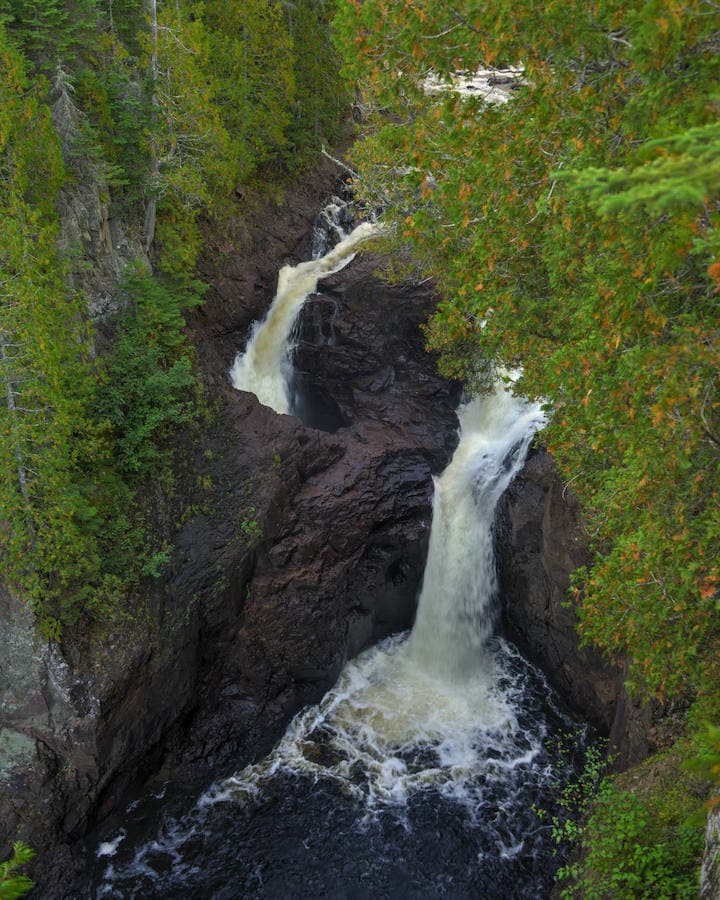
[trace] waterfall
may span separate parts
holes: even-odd
[[[359,217],[359,212],[355,205],[354,199],[351,194],[346,198],[333,195],[328,202],[319,213],[313,226],[311,240],[311,259],[318,259],[327,254],[329,250],[347,236]]]
[[[541,406],[516,397],[499,379],[491,395],[473,400],[459,409],[460,440],[451,462],[436,483],[430,544],[416,620],[407,649],[423,670],[438,677],[460,679],[472,672],[495,623],[495,602],[497,589],[492,530],[496,502],[524,462],[530,441],[545,421]],[[514,378],[506,373],[505,377],[510,383]]]
[[[291,353],[290,337],[295,322],[306,299],[316,289],[318,281],[340,271],[354,258],[359,244],[378,232],[380,226],[371,222],[363,222],[319,259],[312,259],[294,266],[285,266],[279,271],[277,292],[266,317],[254,326],[245,351],[237,356],[230,372],[232,384],[237,389],[254,393],[262,403],[281,413],[290,413],[289,383],[291,376]]]
[[[544,678],[514,648],[492,634],[497,586],[492,548],[492,526],[496,501],[523,463],[531,439],[544,422],[541,406],[513,396],[507,374],[489,396],[473,400],[459,409],[460,441],[450,464],[436,482],[430,547],[413,633],[391,637],[347,663],[337,683],[320,702],[298,713],[270,755],[215,784],[182,816],[165,815],[161,829],[138,842],[126,840],[130,827],[108,837],[95,849],[101,873],[95,896],[128,898],[192,896],[311,897],[352,888],[361,880],[365,896],[510,896],[530,899],[549,895],[555,868],[554,850],[533,811],[536,806],[558,811],[554,800],[573,774],[573,763],[562,749],[575,722],[559,709]],[[406,893],[409,875],[418,891]]]

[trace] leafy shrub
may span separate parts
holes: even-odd
[[[0,864],[0,900],[15,900],[26,895],[33,888],[33,882],[26,876],[19,873],[18,869],[27,864],[35,855],[34,851],[24,843],[17,841],[13,847],[13,856],[8,860]]]
[[[699,881],[699,864],[703,852],[704,786],[683,772],[682,762],[689,749],[682,739],[674,748],[648,760],[640,766],[621,776],[604,779],[597,795],[589,806],[589,815],[572,836],[578,839],[581,859],[560,869],[559,878],[570,883],[562,892],[562,898],[582,897],[586,900],[634,900],[638,898],[665,900],[697,897]]]
[[[656,900],[697,897],[698,888],[698,858],[702,851],[702,829],[683,823],[663,823],[650,804],[631,793],[620,789],[611,781],[606,781],[602,786],[583,836],[583,846],[587,853],[582,863],[568,866],[560,870],[560,877],[575,879],[575,885],[563,891],[562,898],[581,897],[591,900],[645,898]]]

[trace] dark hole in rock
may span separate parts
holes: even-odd
[[[324,390],[318,385],[304,379],[300,373],[296,373],[292,387],[292,398],[291,407],[292,413],[301,419],[305,425],[327,432],[333,433],[342,428],[347,427],[350,423],[350,419],[344,414],[336,401]]]

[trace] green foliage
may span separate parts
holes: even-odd
[[[687,769],[705,780],[712,786],[713,796],[708,805],[715,806],[720,802],[720,726],[714,723],[720,722],[720,691],[708,690],[699,696],[690,710],[688,718],[688,731],[691,736],[691,747],[686,764]]]
[[[31,861],[35,854],[31,848],[22,842],[18,841],[13,845],[13,856],[8,860],[0,864],[0,900],[16,900],[26,895],[33,888],[33,882],[26,876],[17,871]]]
[[[238,184],[252,177],[259,168],[276,159],[285,149],[288,142],[295,88],[292,39],[287,27],[281,5],[275,2],[224,3],[214,0],[204,5],[204,18],[209,32],[209,52],[206,64],[207,71],[217,80],[218,90],[215,100],[223,126],[232,137],[233,161],[235,165],[234,177]]]
[[[159,0],[155,22],[142,0],[80,0],[68,5],[55,0],[0,0],[0,212],[3,222],[0,275],[0,553],[4,577],[33,604],[45,636],[58,638],[62,626],[112,613],[144,574],[157,574],[169,551],[148,538],[149,511],[141,501],[148,484],[171,484],[172,435],[196,415],[196,383],[184,334],[183,312],[199,301],[200,289],[191,276],[201,248],[201,219],[224,217],[237,203],[236,187],[270,172],[275,183],[300,162],[306,149],[326,137],[343,102],[329,49],[329,17],[323,0],[299,0],[294,4],[248,0],[225,3]],[[88,260],[61,258],[58,210],[63,189],[95,181],[113,220],[122,215],[126,234],[145,238],[158,277],[132,272],[119,292],[127,303],[112,351],[97,359],[83,298],[67,287]],[[260,534],[250,518],[241,532],[253,543]]]
[[[248,511],[248,514],[241,519],[239,523],[239,534],[249,547],[254,547],[262,537],[262,528],[255,518],[256,508],[251,506]]]
[[[182,310],[198,303],[201,298],[191,290],[176,288],[136,271],[125,281],[128,309],[119,326],[117,340],[111,353],[103,362],[101,378],[93,413],[108,425],[113,444],[117,470],[123,478],[131,482],[157,474],[158,469],[169,465],[172,452],[167,440],[179,426],[191,421],[195,414],[194,377],[182,330],[185,324]]]
[[[90,355],[91,336],[82,299],[66,288],[66,268],[58,253],[56,200],[64,175],[58,138],[51,126],[49,111],[38,96],[42,91],[29,82],[22,57],[6,39],[0,25],[0,97],[0,200],[4,229],[0,266],[0,385],[4,402],[0,406],[0,546],[4,577],[33,603],[45,635],[58,638],[61,625],[109,613],[134,585],[156,552],[133,511],[132,487],[168,461],[162,445],[170,428],[189,419],[194,405],[186,397],[194,381],[183,345],[183,310],[198,299],[188,287],[176,294],[149,279],[131,278],[128,291],[135,291],[132,324],[124,329],[116,352],[99,365]],[[114,393],[108,393],[110,375]]]
[[[719,685],[720,518],[717,513],[720,478],[720,337],[717,300],[720,287],[719,130],[717,125],[720,33],[703,0],[654,0],[633,6],[609,0],[592,4],[459,0],[450,6],[423,0],[409,5],[380,0],[341,0],[334,30],[348,76],[358,81],[369,116],[364,137],[354,151],[359,188],[371,202],[384,204],[396,243],[412,247],[416,275],[435,277],[444,297],[427,331],[428,345],[440,353],[441,370],[481,389],[496,364],[523,365],[519,391],[545,399],[553,417],[543,436],[583,503],[595,549],[595,563],[576,575],[574,587],[584,639],[632,660],[631,683],[659,695]],[[520,64],[525,74],[507,104],[490,104],[449,91],[428,96],[422,87],[429,71],[449,83],[454,72],[497,63]]]
[[[609,169],[586,168],[572,173],[557,173],[557,179],[572,182],[580,193],[586,193],[591,203],[601,215],[622,212],[639,205],[651,213],[660,214],[683,208],[701,209],[720,179],[720,125],[713,123],[689,129],[678,134],[646,142],[638,156],[638,165]]]
[[[560,896],[568,899],[574,897],[596,900],[630,900],[634,898],[691,898],[697,896],[700,863],[704,845],[703,835],[706,810],[707,784],[688,773],[687,759],[695,759],[700,740],[681,738],[670,748],[621,775],[606,776],[606,768],[613,761],[606,759],[602,744],[590,747],[581,776],[561,791],[558,800],[558,812],[551,816],[541,810],[534,810],[541,821],[548,820],[559,854],[571,860],[558,870],[558,879],[564,886]]]
[[[238,0],[230,3],[208,2],[160,6],[158,37],[145,35],[145,58],[158,58],[160,74],[153,84],[155,114],[147,131],[149,145],[158,170],[148,178],[147,192],[159,199],[158,233],[161,266],[165,272],[190,271],[198,257],[200,240],[196,219],[201,210],[209,210],[221,217],[230,205],[234,188],[263,174],[274,180],[291,169],[294,157],[332,133],[343,95],[329,63],[328,16],[320,13],[321,3],[303,0],[289,7],[286,16],[281,3],[262,0]]]
[[[87,48],[93,45],[101,15],[97,0],[73,0],[72,4],[58,0],[0,0],[0,21],[5,23],[9,32],[27,54],[42,67],[52,71],[60,59],[66,63],[77,60]]]
[[[96,512],[83,472],[87,462],[102,456],[102,438],[85,410],[93,389],[88,333],[83,317],[81,299],[68,290],[64,281],[65,269],[57,253],[57,218],[54,204],[64,175],[57,137],[51,126],[48,108],[38,99],[39,90],[28,84],[21,56],[7,43],[0,25],[0,55],[3,59],[0,122],[0,156],[3,160],[0,181],[0,207],[3,213],[3,246],[0,255],[0,383],[4,402],[0,408],[0,509],[4,526],[0,540],[4,571],[12,581],[23,586],[35,603],[44,608],[47,600],[61,598],[71,582],[82,582],[97,558],[93,530]]]
[[[137,72],[137,60],[132,57],[115,34],[103,34],[97,42],[97,66],[87,66],[80,69],[75,79],[75,102],[84,112],[81,122],[81,133],[71,153],[81,166],[93,159],[103,175],[109,191],[114,215],[127,214],[144,198],[148,164],[147,133],[151,125],[151,99],[146,79]]]
[[[559,879],[570,880],[571,885],[562,891],[562,898],[582,897],[586,900],[633,900],[639,898],[658,900],[672,900],[697,898],[699,883],[699,863],[704,845],[702,826],[689,820],[694,810],[687,807],[673,808],[667,798],[656,796],[646,799],[619,788],[611,780],[605,780],[592,806],[592,811],[581,837],[583,854],[581,862],[570,864],[559,871]]]
[[[584,748],[585,734],[582,732],[574,734],[570,733],[560,738],[554,749],[574,771],[578,771],[578,751],[583,753],[582,765],[577,776],[564,784],[558,782],[555,808],[553,812],[533,805],[532,810],[551,832],[553,841],[558,845],[559,852],[563,854],[576,843],[583,833],[582,821],[598,792],[607,768],[612,760],[606,756],[606,741],[598,741]]]
[[[349,102],[348,94],[339,75],[340,61],[331,43],[330,21],[333,5],[327,0],[302,0],[293,6],[287,5],[288,23],[293,49],[295,85],[295,98],[292,107],[292,123],[289,133],[289,141],[292,153],[301,160],[309,151],[313,157],[319,142],[332,140]]]
[[[262,175],[276,181],[304,162],[309,150],[333,135],[346,103],[329,37],[329,7],[325,0],[299,0],[291,4],[261,0],[233,0],[229,3],[158,0],[154,23],[140,0],[116,0],[108,5],[86,0],[64,5],[58,0],[0,0],[0,23],[5,23],[12,40],[33,61],[35,69],[53,75],[60,66],[73,84],[79,131],[67,152],[76,159],[93,160],[98,175],[104,178],[115,214],[142,215],[153,206],[149,239],[155,238],[159,266],[165,273],[192,272],[200,250],[199,218],[202,212],[221,217],[232,208],[234,188]]]

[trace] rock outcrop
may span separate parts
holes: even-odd
[[[527,657],[542,669],[565,702],[609,739],[608,750],[615,769],[622,771],[642,760],[668,743],[668,710],[657,701],[630,698],[624,686],[626,667],[613,665],[592,646],[580,646],[576,614],[569,591],[571,573],[592,560],[580,503],[569,484],[564,484],[549,453],[541,448],[531,450],[525,466],[497,504],[495,535],[496,554],[503,605],[502,616],[503,628]]]
[[[231,541],[252,545],[251,572],[242,581],[244,594],[234,626],[228,629],[222,600],[207,625],[208,651],[217,656],[203,683],[190,734],[174,764],[233,763],[270,747],[294,710],[317,700],[334,681],[346,659],[376,639],[411,625],[429,534],[434,473],[440,472],[449,458],[455,442],[457,390],[434,374],[432,361],[423,354],[420,324],[433,301],[429,293],[406,294],[369,274],[377,262],[367,257],[333,279],[331,291],[345,298],[333,310],[336,344],[315,354],[314,378],[326,385],[328,401],[339,404],[346,390],[359,396],[349,424],[332,433],[305,426],[297,417],[278,416],[247,393],[230,397],[232,413],[222,439],[230,444],[231,461],[216,500],[225,510],[223,530],[233,523],[230,533],[196,539],[209,523],[192,523],[192,534],[181,536],[179,547],[192,548],[194,581],[203,571],[216,580],[210,560],[198,559],[198,546],[208,548]],[[309,299],[303,321],[314,320],[316,304],[327,309],[329,292]],[[395,364],[404,350],[408,362],[393,380],[377,373]],[[359,397],[373,372],[379,386],[363,404]],[[339,356],[345,366],[340,384],[327,377]],[[315,346],[303,323],[303,356]],[[211,582],[195,585],[198,596],[213,592]]]
[[[128,599],[128,613],[102,634],[68,633],[61,647],[35,644],[30,621],[13,598],[3,598],[3,609],[21,657],[32,661],[10,673],[3,667],[3,735],[10,741],[0,777],[0,850],[13,839],[27,839],[42,853],[37,873],[44,898],[72,895],[73,868],[82,865],[72,847],[98,819],[111,813],[146,776],[157,771],[207,781],[210,772],[240,765],[269,748],[296,709],[319,698],[335,679],[345,659],[379,637],[410,625],[429,534],[434,474],[445,466],[455,441],[457,388],[435,375],[433,359],[425,354],[419,325],[432,309],[431,293],[389,287],[372,273],[379,263],[363,257],[332,281],[322,297],[311,299],[304,317],[302,377],[323,387],[328,403],[342,409],[343,427],[333,433],[308,426],[295,416],[280,416],[229,386],[227,373],[235,353],[242,348],[249,326],[271,301],[278,263],[297,261],[318,204],[318,193],[304,186],[277,208],[250,213],[236,245],[210,246],[203,273],[212,287],[207,305],[195,313],[190,327],[204,371],[213,420],[203,431],[186,435],[178,449],[178,492],[184,503],[159,508],[157,514],[175,534],[173,557],[159,581],[147,581],[140,596]],[[324,311],[332,309],[333,344],[317,348],[313,322],[328,329]]]
[[[579,647],[576,629],[577,619],[568,592],[571,572],[592,560],[579,503],[571,488],[563,485],[551,456],[544,449],[533,449],[525,466],[500,500],[496,515],[496,554],[503,601],[503,624],[509,635],[525,654],[543,670],[565,701],[592,720],[607,735],[612,729],[621,689],[620,673],[606,662],[592,647]]]

